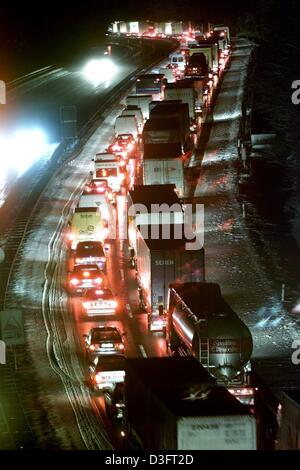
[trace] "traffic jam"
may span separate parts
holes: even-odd
[[[250,378],[253,343],[250,331],[222,297],[221,286],[205,279],[205,255],[203,245],[191,250],[187,249],[187,242],[195,239],[192,223],[189,236],[184,232],[187,188],[186,169],[195,149],[201,142],[203,125],[210,113],[224,70],[230,61],[231,46],[229,29],[225,26],[216,26],[204,34],[193,30],[174,35],[181,46],[169,55],[168,60],[137,76],[132,90],[124,97],[122,112],[115,118],[114,129],[104,151],[91,155],[92,169],[86,176],[86,183],[68,225],[67,239],[68,255],[68,270],[67,289],[71,302],[75,300],[83,326],[79,329],[85,354],[88,383],[93,394],[104,401],[105,413],[119,448],[150,449],[256,449],[258,440],[258,420],[255,402],[255,388]],[[148,335],[158,335],[165,345],[161,357],[148,357],[141,347],[142,358],[127,358],[128,337],[121,320],[128,305],[124,305],[124,295],[111,283],[112,254],[126,250],[129,260],[120,271],[122,281],[134,280],[139,312],[146,314]],[[113,34],[161,38],[163,34],[148,29],[142,33],[122,31],[122,24],[115,22],[112,27]],[[159,208],[163,203],[169,208],[165,213]]]

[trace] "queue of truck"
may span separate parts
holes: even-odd
[[[216,82],[222,71],[229,52],[229,30],[225,27],[211,32],[207,37],[201,35],[188,44],[187,37],[181,42],[182,49],[170,55],[167,65],[159,68],[158,73],[141,74],[137,77],[134,91],[126,97],[126,107],[116,119],[113,134],[105,152],[100,152],[93,156],[93,168],[70,222],[68,238],[70,250],[75,250],[73,271],[69,275],[70,293],[82,292],[82,311],[88,316],[115,315],[118,311],[118,299],[111,291],[106,274],[106,242],[113,237],[111,230],[115,217],[117,194],[126,195],[128,211],[128,238],[129,268],[135,270],[141,310],[147,313],[149,333],[157,331],[165,336],[169,358],[127,359],[121,333],[116,328],[103,325],[92,329],[85,337],[89,367],[90,384],[93,390],[104,394],[107,414],[115,423],[121,424],[121,434],[128,447],[153,449],[255,449],[257,445],[256,417],[253,411],[254,390],[249,381],[250,361],[252,350],[252,339],[250,331],[224,300],[218,285],[205,281],[205,250],[197,238],[192,220],[187,224],[185,202],[185,168],[194,149]]]

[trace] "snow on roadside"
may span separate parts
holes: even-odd
[[[237,191],[237,176],[234,164],[237,158],[236,142],[239,126],[239,119],[242,101],[244,82],[251,50],[250,45],[243,39],[236,44],[229,69],[226,72],[214,111],[212,128],[203,159],[200,176],[194,196],[205,204],[205,240],[207,280],[219,283],[227,300],[250,328],[254,339],[254,357],[260,357],[282,355],[291,355],[292,351],[291,347],[293,339],[300,339],[297,325],[286,315],[279,298],[279,293],[274,291],[271,279],[267,278],[264,268],[264,260],[260,258],[249,236],[240,205],[236,197]],[[198,164],[194,161],[193,166]]]

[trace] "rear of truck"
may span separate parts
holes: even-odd
[[[99,208],[87,208],[76,208],[72,217],[71,222],[69,236],[69,240],[71,245],[71,249],[74,250],[76,249],[78,242],[91,241],[97,241],[104,242],[108,234],[107,226],[101,215]]]

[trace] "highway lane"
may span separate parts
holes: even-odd
[[[70,448],[107,449],[111,446],[102,423],[103,419],[86,383],[86,366],[82,352],[82,343],[76,327],[75,316],[70,308],[65,290],[66,268],[65,227],[81,192],[87,176],[92,167],[91,159],[97,152],[104,150],[112,135],[114,122],[124,105],[116,104],[107,112],[103,123],[94,133],[76,159],[63,165],[52,177],[41,198],[23,245],[17,256],[15,267],[8,290],[6,307],[11,308],[17,306],[25,311],[24,328],[27,343],[25,356],[20,362],[17,375],[23,374],[26,368],[26,377],[22,391],[23,400],[32,403],[26,407],[38,447],[49,448],[54,444],[60,448]],[[133,356],[142,354],[140,346],[143,341],[142,333],[146,331],[146,315],[139,315],[136,321],[128,315],[126,327],[128,343],[135,344],[131,336],[131,322],[138,333],[137,348],[130,351]],[[144,342],[143,348],[152,355],[154,336]],[[43,407],[33,405],[32,396],[36,402],[43,402]],[[117,247],[115,258],[120,259]],[[114,277],[120,271],[114,268]],[[121,280],[116,276],[115,285]]]

